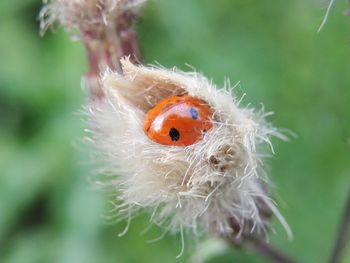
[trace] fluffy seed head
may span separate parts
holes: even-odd
[[[39,16],[41,21],[40,27],[43,32],[46,31],[49,26],[55,22],[57,22],[63,26],[66,30],[70,31],[74,30],[87,31],[93,33],[98,33],[99,29],[107,26],[111,28],[114,26],[118,17],[126,13],[131,14],[137,14],[140,8],[147,0],[44,0],[44,6],[41,11]]]
[[[119,212],[119,218],[129,218],[144,208],[151,212],[151,221],[174,233],[186,227],[196,231],[200,225],[210,231],[224,235],[241,234],[245,231],[257,233],[267,227],[269,214],[275,214],[289,232],[288,226],[266,193],[264,186],[267,178],[263,176],[262,161],[264,154],[261,150],[263,145],[271,146],[269,136],[281,136],[278,132],[264,120],[265,114],[249,108],[239,106],[239,101],[229,88],[219,89],[201,74],[195,72],[187,73],[174,69],[170,70],[157,67],[135,66],[127,58],[121,61],[123,74],[106,70],[101,81],[105,95],[102,100],[91,102],[86,111],[89,117],[92,134],[91,138],[97,148],[103,153],[105,164],[105,173],[111,175],[111,183],[117,193],[116,208]],[[212,123],[213,127],[204,136],[202,140],[192,145],[184,147],[162,145],[152,141],[147,137],[143,129],[143,120],[146,113],[163,98],[180,94],[187,94],[203,100],[213,109]]]

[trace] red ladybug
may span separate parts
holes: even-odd
[[[186,95],[178,96],[171,96],[162,100],[151,109],[147,113],[144,119],[144,129],[150,139],[162,145],[187,146],[195,143],[202,138],[205,132],[212,128],[211,118],[213,114],[213,110],[203,101],[192,96]]]

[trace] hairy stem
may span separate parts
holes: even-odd
[[[137,64],[141,64],[142,62],[142,58],[141,53],[139,48],[139,44],[137,34],[133,27],[136,17],[131,14],[125,13],[127,14],[125,14],[119,18],[118,25],[118,34],[120,41],[121,52],[122,56],[130,56],[130,60],[134,63]]]
[[[260,255],[264,257],[274,263],[296,263],[297,261],[293,259],[277,248],[266,242],[264,235],[262,235],[257,231],[252,231],[253,227],[253,223],[249,221],[243,226],[240,225],[234,217],[229,219],[230,226],[233,231],[232,235],[224,236],[220,236],[224,239],[233,247],[244,248],[256,251]],[[259,212],[260,216],[264,221],[268,221],[272,218],[273,214],[271,210],[261,199],[257,199],[259,206]]]
[[[261,239],[256,238],[252,238],[248,240],[247,246],[251,247],[253,249],[258,253],[268,259],[272,262],[277,263],[296,263],[296,261],[283,253],[283,252],[272,246]]]
[[[295,260],[291,258],[283,252],[270,244],[266,243],[263,238],[256,237],[251,235],[245,235],[240,238],[241,239],[237,239],[234,237],[228,237],[224,238],[232,247],[237,248],[245,248],[256,252],[260,255],[264,257],[274,263],[296,263],[296,261]]]
[[[331,256],[329,260],[329,263],[336,263],[340,262],[343,253],[347,243],[349,242],[350,236],[350,190],[349,190],[347,199],[346,201],[344,213],[341,220],[339,227],[337,236],[333,250]]]
[[[81,30],[88,58],[89,70],[86,76],[87,83],[90,95],[90,99],[94,100],[103,97],[103,92],[101,89],[99,81],[100,73],[100,68],[107,67],[115,71],[121,71],[120,60],[122,57],[129,56],[131,61],[136,64],[141,63],[141,54],[139,48],[137,35],[133,28],[136,17],[130,13],[126,13],[117,17],[117,19],[113,25],[106,25],[98,33],[85,30]]]

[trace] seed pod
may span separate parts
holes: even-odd
[[[49,26],[56,22],[60,24],[68,31],[79,31],[88,32],[93,36],[97,37],[104,32],[106,27],[114,29],[118,19],[120,16],[131,15],[137,15],[141,7],[147,0],[44,0],[44,6],[39,15],[41,21],[40,25],[42,32],[46,31]]]
[[[219,89],[206,78],[197,72],[184,73],[175,69],[171,70],[153,67],[135,66],[126,58],[121,61],[123,73],[106,70],[103,75],[102,80],[104,99],[91,102],[87,111],[93,133],[92,140],[105,158],[105,171],[113,176],[112,185],[117,193],[116,203],[120,213],[119,218],[130,217],[144,208],[152,214],[151,221],[158,225],[164,226],[168,231],[177,232],[186,227],[195,231],[199,227],[224,236],[235,236],[239,239],[244,234],[260,234],[267,227],[270,214],[274,214],[289,232],[288,226],[265,191],[268,186],[261,167],[263,153],[260,146],[264,144],[271,145],[269,137],[274,136],[282,137],[275,128],[264,121],[265,114],[246,107],[239,107],[239,101],[232,93],[231,89]],[[210,124],[210,128],[192,143],[184,145],[169,145],[157,142],[148,136],[144,129],[144,120],[148,113],[168,99],[173,100],[182,96],[204,103],[207,113],[203,115]],[[181,140],[181,135],[170,129],[171,137]]]

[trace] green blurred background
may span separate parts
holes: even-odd
[[[325,12],[325,3],[320,0],[269,1],[265,0],[150,0],[138,25],[141,46],[147,63],[158,62],[168,67],[176,66],[189,71],[185,63],[192,65],[219,84],[223,84],[224,77],[229,77],[232,84],[241,81],[241,89],[248,94],[245,101],[257,106],[263,101],[267,111],[276,111],[271,120],[275,126],[289,128],[299,136],[287,143],[275,141],[276,156],[268,161],[281,209],[294,232],[294,240],[290,243],[279,224],[275,224],[277,234],[270,234],[271,242],[302,262],[325,262],[333,245],[337,227],[350,183],[350,19],[343,14],[348,8],[345,0],[337,0],[328,21],[321,33],[316,33]],[[118,234],[125,226],[125,222],[108,226],[101,216],[109,209],[107,193],[93,191],[89,179],[95,168],[89,162],[89,150],[81,142],[85,122],[79,112],[84,101],[84,93],[80,86],[80,77],[86,70],[85,54],[81,44],[71,41],[62,29],[47,33],[43,39],[39,37],[37,15],[41,5],[40,0],[0,0],[0,262],[13,263],[53,263],[166,262],[186,262],[195,249],[191,241],[187,242],[185,255],[176,261],[180,246],[179,237],[168,236],[161,241],[153,244],[145,243],[161,232],[154,228],[144,235],[140,234],[148,223],[146,215],[134,220],[127,235],[119,239]],[[253,252],[228,250],[206,262],[267,262]],[[350,262],[349,245],[343,262]]]

